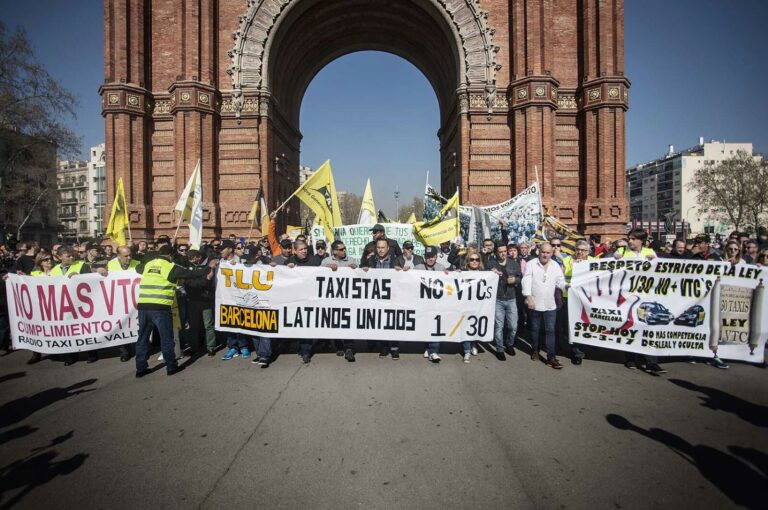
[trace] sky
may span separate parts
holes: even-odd
[[[627,166],[663,156],[670,143],[678,150],[696,145],[700,138],[754,143],[757,152],[768,152],[768,104],[761,86],[768,82],[768,38],[764,22],[768,17],[768,0],[625,0],[625,69],[630,82],[630,109],[627,115]],[[302,164],[315,168],[328,158],[332,161],[337,189],[362,194],[367,176],[371,178],[377,206],[391,213],[395,205],[393,194],[397,182],[402,204],[421,194],[428,170],[432,185],[439,185],[438,107],[436,97],[428,81],[413,65],[398,57],[380,52],[362,52],[345,56],[324,67],[309,86],[301,109]],[[90,146],[104,142],[104,132],[98,89],[103,79],[103,0],[33,1],[0,0],[0,18],[8,30],[20,25],[25,29],[37,56],[53,76],[79,98],[77,117],[70,125],[83,139],[82,157],[86,158]]]

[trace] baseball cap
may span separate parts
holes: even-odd
[[[252,260],[258,257],[260,249],[254,246],[249,245],[244,248],[242,257],[247,260]]]
[[[370,232],[385,231],[384,227],[380,224],[377,223],[369,230]]]
[[[327,246],[326,241],[325,241],[321,239],[316,242],[316,248],[327,248]]]
[[[410,241],[405,241],[403,244],[402,248],[405,249],[413,249],[414,247],[413,243]]]
[[[437,247],[435,246],[427,246],[424,253],[424,257],[437,256],[439,251]]]
[[[229,248],[234,249],[235,245],[235,243],[228,239],[224,239],[226,240],[222,240],[219,246],[221,248]]]

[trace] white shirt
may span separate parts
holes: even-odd
[[[555,287],[565,291],[566,283],[565,278],[562,270],[558,264],[551,260],[546,267],[542,265],[538,258],[527,262],[522,281],[522,292],[525,297],[532,296],[534,301],[536,311],[547,311],[556,310],[555,293]]]

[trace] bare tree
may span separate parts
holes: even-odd
[[[357,224],[360,209],[362,202],[362,196],[351,193],[345,193],[339,197],[339,201],[341,210],[341,215],[343,224]]]
[[[413,212],[416,218],[419,221],[423,218],[424,206],[423,196],[418,196],[414,197],[410,203],[409,203],[400,207],[398,214],[399,220],[405,222]]]
[[[717,163],[707,163],[696,171],[693,178],[687,185],[687,189],[696,193],[699,209],[708,209],[710,218],[732,224],[737,231],[751,224],[756,230],[768,211],[768,169],[766,162],[740,150],[733,157]]]
[[[16,230],[19,234],[27,221],[36,221],[40,229],[55,227],[55,215],[47,221],[39,213],[41,208],[49,212],[56,206],[56,151],[61,155],[75,155],[80,148],[80,140],[64,121],[74,118],[77,102],[74,96],[57,82],[36,59],[25,33],[20,28],[12,33],[7,32],[4,25],[0,22],[0,187],[6,212],[0,219],[6,229]]]

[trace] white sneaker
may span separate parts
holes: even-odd
[[[429,358],[429,355],[428,350],[425,350],[423,356],[425,358]]]
[[[435,353],[433,354],[429,354],[428,357],[429,361],[436,363],[439,363],[441,360],[439,354]]]
[[[478,352],[477,347],[473,346],[471,348],[471,355],[473,356],[477,356],[478,354]],[[466,360],[466,356],[465,358],[465,362],[469,362]]]
[[[466,363],[470,363],[471,354],[469,353],[465,353],[463,357],[463,362]]]
[[[162,362],[164,360],[163,355],[161,352],[156,360]]]

